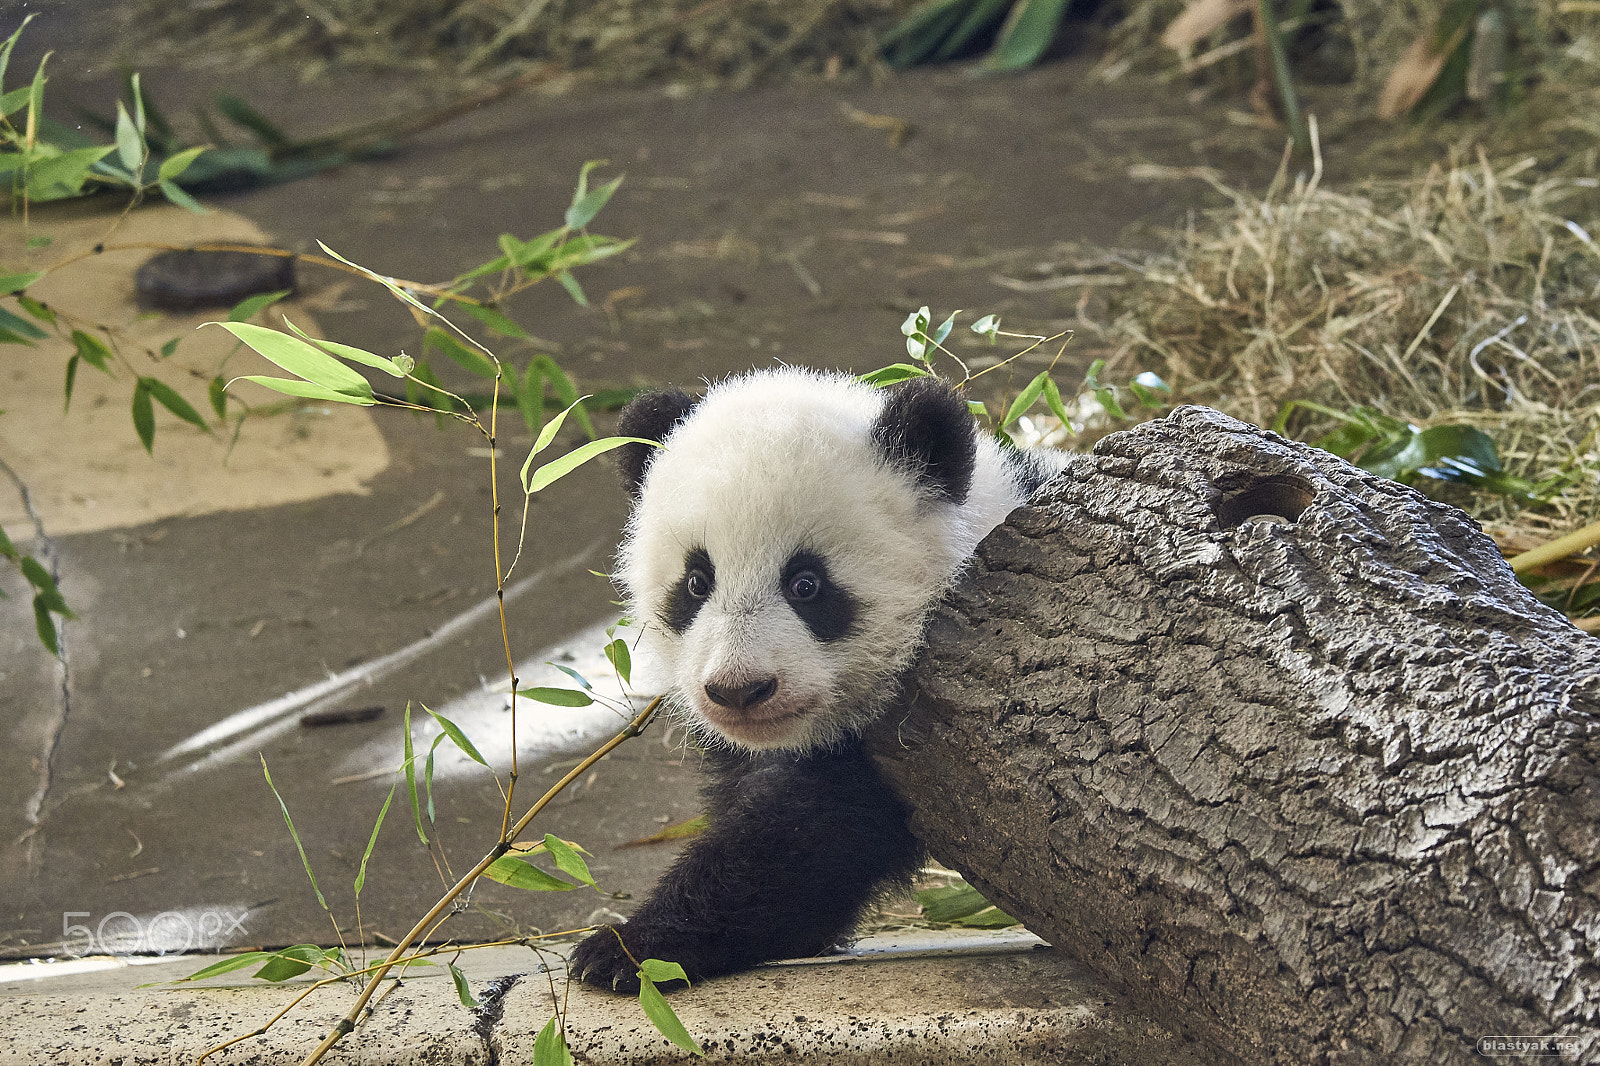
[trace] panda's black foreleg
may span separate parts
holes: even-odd
[[[910,878],[924,853],[907,826],[907,808],[880,778],[870,758],[853,743],[847,749],[799,756],[780,753],[716,757],[707,793],[711,823],[704,833],[693,839],[628,923],[594,933],[573,952],[569,972],[590,984],[622,991],[637,990],[636,968],[618,941],[618,933],[634,959],[656,958],[679,963],[693,979],[735,972],[773,959],[813,956],[834,946],[851,932],[865,907],[881,888]]]

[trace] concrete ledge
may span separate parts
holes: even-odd
[[[1074,960],[1057,954],[1026,932],[912,933],[865,938],[849,955],[768,966],[748,974],[703,983],[673,996],[672,1004],[713,1062],[766,1063],[803,1061],[920,1066],[967,1064],[1189,1064],[1203,1061],[1172,1034],[1130,1010]],[[535,1036],[552,1014],[551,984],[566,997],[568,1041],[578,1062],[641,1065],[692,1061],[651,1028],[634,999],[574,985],[564,993],[560,951],[537,954],[520,947],[468,953],[459,959],[482,1005],[476,1012],[462,1008],[447,977],[412,978],[382,998],[368,1021],[324,1059],[327,1063],[409,1065],[531,1062]],[[31,977],[16,967],[0,967],[0,1063],[125,1066],[190,1063],[207,1048],[262,1024],[305,987],[302,983],[135,987],[188,974],[211,961],[205,956],[169,960],[124,960],[101,972]],[[354,990],[330,988],[318,993],[263,1035],[250,1038],[207,1060],[215,1065],[296,1063],[315,1045],[353,999]]]

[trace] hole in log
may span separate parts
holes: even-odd
[[[1228,479],[1218,484],[1221,494],[1210,504],[1223,528],[1234,528],[1249,522],[1295,522],[1312,501],[1313,491],[1309,483],[1298,477],[1284,475],[1255,478],[1248,476],[1237,479]]]

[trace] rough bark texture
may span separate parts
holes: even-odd
[[[1512,1033],[1575,1037],[1562,1061],[1600,1060],[1600,644],[1531,598],[1468,516],[1329,456],[1201,408],[1180,408],[1169,417],[1105,439],[985,541],[970,572],[933,620],[902,711],[886,719],[873,740],[886,776],[915,804],[914,827],[938,857],[1056,946],[1079,956],[1146,1012],[1245,1063],[1473,1062],[1478,1038]]]

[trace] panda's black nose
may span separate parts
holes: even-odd
[[[773,677],[738,685],[725,685],[714,683],[706,683],[705,688],[706,695],[715,703],[721,706],[739,710],[746,710],[765,701],[774,695],[778,686],[777,678]]]

